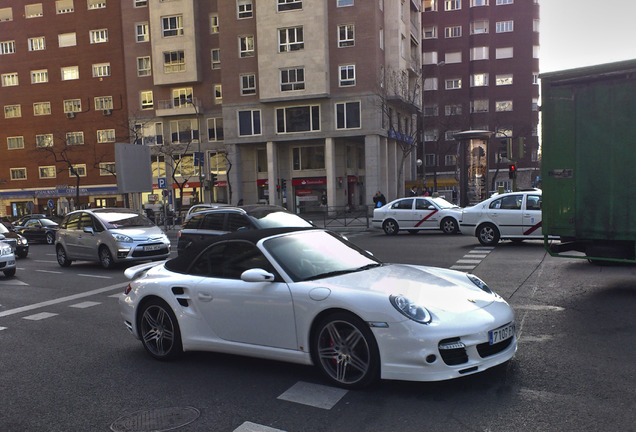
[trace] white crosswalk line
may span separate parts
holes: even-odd
[[[55,313],[43,312],[40,313],[23,317],[23,319],[35,321],[37,321],[49,318],[55,316],[59,315]]]
[[[279,399],[328,410],[332,408],[347,392],[347,390],[299,381],[293,386],[278,397]]]
[[[232,432],[285,432],[285,431],[253,423],[249,422],[245,422],[240,426]]]

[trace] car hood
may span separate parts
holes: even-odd
[[[125,235],[131,237],[136,240],[154,240],[164,239],[165,235],[161,229],[156,226],[151,227],[139,227],[117,228],[109,229],[108,232],[115,234],[120,234]]]
[[[325,279],[331,289],[347,289],[374,292],[388,296],[393,295],[403,295],[413,302],[423,306],[432,311],[443,313],[459,314],[487,307],[499,298],[496,294],[487,292],[481,289],[468,279],[465,273],[452,270],[430,267],[399,264],[388,264],[380,267],[361,272],[357,272]]]

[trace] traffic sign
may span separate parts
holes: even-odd
[[[54,209],[55,205],[53,200],[51,199],[50,198],[47,202],[47,205],[49,209]]]
[[[167,181],[166,177],[159,177],[158,180],[158,188],[162,189],[166,189],[167,187]]]

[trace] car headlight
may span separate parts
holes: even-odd
[[[10,246],[8,245],[2,245],[0,249],[0,254],[4,256],[5,255],[10,255],[12,254],[12,250]]]
[[[391,304],[401,313],[407,317],[417,322],[425,324],[430,323],[432,319],[431,315],[425,307],[421,306],[415,304],[403,295],[391,295],[390,300]]]
[[[490,294],[494,294],[492,290],[488,287],[488,285],[479,278],[476,276],[472,274],[467,274],[468,279],[472,282],[478,287],[485,292],[489,293]]]
[[[119,242],[126,243],[132,243],[133,241],[134,240],[130,237],[122,234],[113,234],[114,239]]]
[[[18,239],[18,243],[23,245],[27,245],[27,243],[28,243],[26,238],[22,237],[23,238]]]

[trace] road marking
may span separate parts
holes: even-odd
[[[328,410],[332,408],[347,392],[347,390],[299,381],[293,386],[278,397],[279,399]]]
[[[85,301],[77,304],[71,305],[68,307],[78,308],[82,309],[94,306],[101,304],[100,302]]]
[[[118,299],[120,297],[121,293],[115,293],[117,294],[113,294],[107,297],[114,298]]]
[[[516,310],[542,311],[563,311],[566,309],[565,308],[557,306],[547,305],[517,305],[513,308]]]
[[[105,279],[112,279],[112,277],[110,276],[92,275],[90,274],[77,274],[77,276],[89,277]]]
[[[495,248],[492,247],[476,247],[476,248],[467,252],[461,259],[457,260],[455,264],[449,268],[451,269],[462,271],[468,271],[472,270],[480,264],[482,260],[486,258],[490,252]]]
[[[232,432],[285,432],[285,431],[249,422],[245,422]]]
[[[22,318],[28,320],[37,321],[49,318],[57,315],[59,315],[55,313],[44,312],[40,313],[24,317]]]
[[[120,290],[128,283],[121,283],[94,290],[47,301],[25,306],[0,312],[0,317],[3,317],[21,313],[49,306],[71,301],[95,295],[115,290]]]
[[[5,330],[8,328],[6,327],[0,327],[0,331]]]
[[[57,261],[55,260],[34,260],[35,262],[50,263],[57,263]]]
[[[41,270],[36,270],[36,272],[48,273],[53,274],[61,274],[64,272],[57,271]]]
[[[8,279],[0,281],[0,285],[6,285],[23,286],[27,286],[28,284],[17,279]]]
[[[482,261],[480,260],[473,260],[465,259],[461,259],[457,261],[456,264],[478,264]]]

